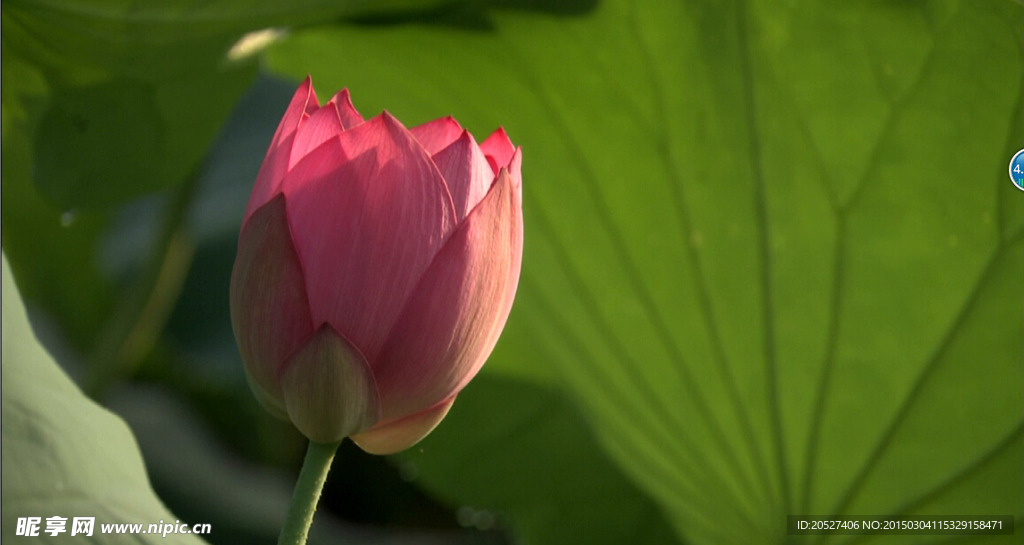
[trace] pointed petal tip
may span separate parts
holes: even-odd
[[[314,110],[318,108],[320,104],[315,91],[311,76],[307,75],[305,79],[300,84],[296,91],[295,96],[296,98],[301,97],[304,109],[309,113],[310,101]]]
[[[276,129],[261,166],[245,213],[246,220],[258,208],[267,202],[279,188],[282,179],[290,167],[291,150],[296,132],[300,127],[320,106],[312,85],[311,77],[307,75],[306,79],[300,84],[292,96]]]
[[[460,131],[464,129],[459,122],[455,119],[453,115],[449,114],[432,120],[419,126],[426,126],[431,125],[442,126]]]
[[[453,116],[449,116],[438,118],[410,129],[410,130],[430,156],[438,153],[460,137],[464,129]]]
[[[515,147],[506,131],[503,126],[499,126],[496,130],[491,133],[485,141],[488,140],[494,139],[495,142],[500,142],[506,145],[507,148],[511,148]]]
[[[515,169],[511,169],[508,167],[501,167],[498,174],[495,178],[494,185],[505,184],[512,188],[521,201],[521,177],[516,174]]]
[[[336,93],[328,100],[326,104],[337,104],[344,101],[348,96],[346,90],[342,89]]]
[[[522,162],[522,146],[517,146],[509,162],[510,175],[511,175],[513,182],[517,188],[521,188],[522,180],[521,168]]]
[[[496,176],[499,168],[509,166],[512,162],[513,157],[517,148],[513,145],[503,127],[500,127],[489,135],[480,145],[481,150],[487,157]]]
[[[350,92],[347,88],[343,88],[333,95],[329,102],[334,103],[338,105],[347,105],[352,106],[352,101]]]
[[[297,163],[318,147],[345,130],[345,124],[342,116],[332,98],[326,105],[313,113],[297,130],[290,154],[288,170],[292,170]]]
[[[348,130],[364,122],[364,119],[355,107],[351,99],[351,95],[346,87],[339,91],[329,100],[328,104],[332,105],[342,126],[343,130]]]
[[[414,145],[419,142],[414,135],[401,121],[385,109],[378,117],[382,122],[384,128],[389,132],[396,141],[409,141]],[[430,154],[426,154],[428,159]]]
[[[395,126],[402,127],[404,130],[405,128],[404,124],[388,111],[385,108],[380,115],[385,123],[386,124],[391,126]]]
[[[386,109],[381,111],[381,113],[366,121],[367,124],[371,124],[390,131],[397,129],[398,127],[405,128],[399,120],[388,111]]]
[[[466,148],[468,154],[470,149],[475,148],[479,151],[479,145],[471,132],[467,129],[461,129],[461,131],[457,137],[448,144],[445,149],[457,144]],[[432,155],[436,155],[445,150],[443,149]],[[482,151],[480,156],[483,156]]]
[[[392,140],[405,140],[405,138],[397,138],[397,135],[409,133],[408,129],[394,116],[386,110],[382,110],[380,114],[364,121],[365,130],[372,131],[383,131],[389,135]],[[415,141],[415,138],[410,135],[410,139]]]
[[[301,81],[296,90],[294,94],[295,97],[303,96],[304,97],[308,97],[310,93],[313,89],[313,84],[312,80],[311,75],[307,74],[305,78]]]
[[[477,205],[487,192],[494,179],[494,175],[486,157],[480,149],[471,133],[467,130],[462,130],[458,137],[445,148],[432,155],[432,160],[444,178],[456,208],[457,218],[460,223],[470,211]]]

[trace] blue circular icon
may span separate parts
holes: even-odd
[[[1024,148],[1014,155],[1009,165],[1009,175],[1015,186],[1019,189],[1024,190]]]

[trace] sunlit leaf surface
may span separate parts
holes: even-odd
[[[3,539],[38,540],[42,542],[167,543],[161,534],[102,534],[102,524],[139,524],[148,531],[150,524],[173,523],[179,520],[166,509],[150,488],[144,465],[134,438],[122,420],[85,397],[36,341],[5,257],[3,261],[2,456]],[[37,517],[41,519],[37,537],[17,537],[18,518]],[[75,517],[95,517],[92,537],[70,535]],[[64,531],[53,536],[45,533],[49,517],[65,517]],[[195,544],[205,543],[194,535],[171,534],[174,543]]]
[[[489,368],[564,387],[579,401],[601,444],[628,476],[652,496],[681,535],[697,543],[761,543],[785,541],[785,514],[1017,514],[1021,511],[1020,196],[1005,178],[1005,162],[1020,140],[1020,7],[1010,2],[860,2],[832,5],[808,2],[645,3],[603,2],[570,18],[519,10],[454,13],[446,26],[412,20],[386,27],[325,27],[297,33],[269,51],[269,66],[298,79],[309,72],[325,94],[346,85],[366,115],[386,108],[410,125],[450,113],[479,135],[502,123],[523,152],[527,240],[523,280],[509,330]],[[928,543],[937,537],[868,538],[872,542]],[[497,403],[480,409],[499,415],[509,409]]]
[[[596,444],[576,408],[558,392],[519,380],[487,375],[474,382],[474,387],[463,393],[442,426],[420,444],[399,456],[401,473],[435,490],[445,501],[456,507],[460,525],[481,529],[509,526],[512,534],[526,543],[541,544],[582,543],[597,544],[639,543],[652,544],[675,543],[671,529],[658,507],[618,472]]]

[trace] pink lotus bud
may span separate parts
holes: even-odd
[[[243,221],[230,289],[233,328],[254,394],[269,410],[291,420],[310,440],[326,443],[350,437],[366,451],[383,455],[405,449],[423,438],[442,420],[462,387],[477,373],[492,350],[506,322],[518,284],[522,254],[521,153],[500,128],[480,145],[449,116],[409,130],[387,112],[364,122],[344,89],[321,107],[308,77],[294,96],[276,132],[259,173]]]

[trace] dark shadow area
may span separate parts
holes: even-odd
[[[467,0],[452,2],[417,10],[363,15],[348,20],[353,23],[366,26],[381,26],[405,24],[422,24],[481,31],[488,31],[496,28],[493,19],[494,12],[503,11],[533,12],[556,17],[577,17],[584,16],[596,9],[599,0],[564,0],[560,1],[528,0]]]

